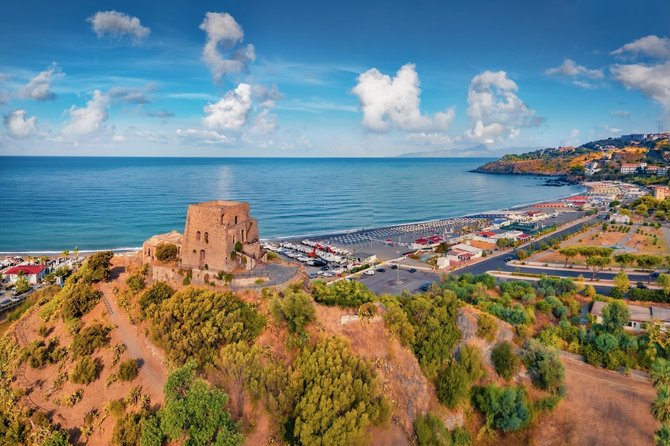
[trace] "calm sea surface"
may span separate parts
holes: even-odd
[[[0,157],[0,252],[59,251],[77,246],[82,250],[141,246],[142,241],[154,234],[175,229],[182,231],[187,205],[192,202],[221,199],[250,201],[252,214],[259,219],[261,238],[331,232],[456,216],[554,198],[580,192],[577,186],[545,187],[541,179],[533,177],[486,175],[467,172],[489,159],[279,159],[139,158]]]

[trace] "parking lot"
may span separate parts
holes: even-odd
[[[422,292],[418,289],[423,285],[429,282],[439,281],[440,277],[436,273],[419,270],[411,274],[408,269],[400,268],[394,270],[385,266],[385,272],[377,272],[373,275],[362,274],[357,280],[365,284],[370,290],[379,295],[384,294],[399,294],[406,290],[411,293]]]

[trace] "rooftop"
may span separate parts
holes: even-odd
[[[27,275],[38,274],[44,270],[46,266],[40,265],[20,265],[9,268],[2,274],[7,275],[16,275],[22,272]]]
[[[225,207],[230,207],[248,204],[245,202],[238,201],[220,200],[215,200],[211,201],[204,202],[191,204],[190,206],[205,207],[218,207],[216,208]]]

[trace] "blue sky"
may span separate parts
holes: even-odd
[[[0,130],[0,154],[85,155],[242,156],[393,156],[401,153],[446,150],[454,156],[492,156],[508,150],[573,144],[624,133],[643,132],[670,127],[670,3],[664,0],[618,1],[366,1],[312,2],[304,1],[173,1],[157,3],[146,1],[25,1],[4,3],[0,8],[0,114],[4,125]]]

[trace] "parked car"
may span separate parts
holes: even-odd
[[[309,276],[310,279],[313,279],[318,277],[319,276],[315,273],[310,273]]]
[[[407,271],[409,271],[409,273],[415,273],[417,270],[415,268],[411,268]]]
[[[391,269],[395,270],[399,267],[395,264],[392,264],[390,267]]]
[[[375,270],[371,269],[364,271],[364,274],[369,275],[371,276],[375,274]]]
[[[660,274],[658,271],[653,271],[655,272],[652,272],[650,276],[652,277],[650,278],[658,278]]]
[[[426,282],[416,289],[419,291],[423,292],[427,292],[430,288],[432,284],[430,283],[432,282]]]
[[[637,282],[636,287],[640,289],[646,289],[648,288],[647,285],[646,285],[642,282]]]
[[[382,273],[386,271],[385,268],[381,267],[379,267],[375,270],[378,272]]]

